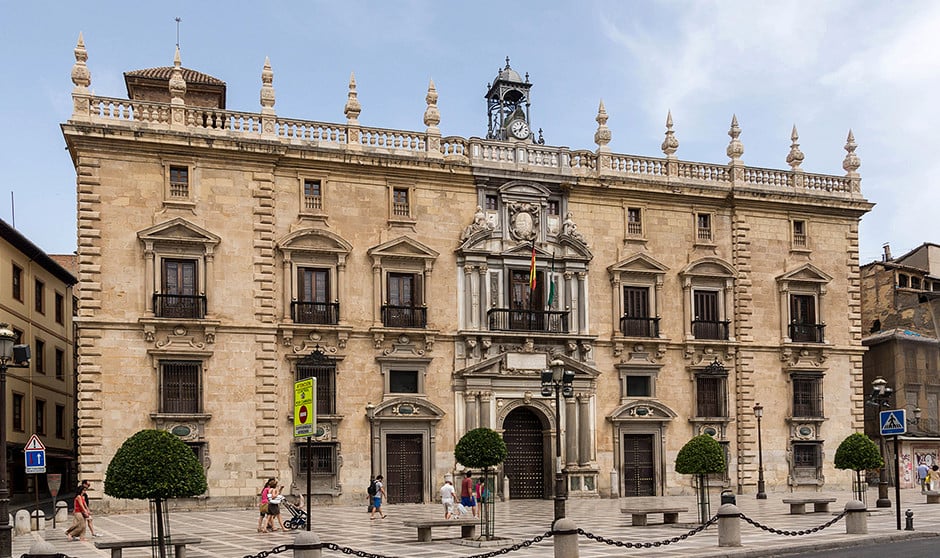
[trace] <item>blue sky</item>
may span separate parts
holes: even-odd
[[[792,125],[798,126],[805,171],[841,175],[847,129],[852,128],[859,146],[863,195],[877,206],[861,221],[861,262],[878,260],[887,241],[895,257],[925,242],[940,242],[937,209],[940,205],[940,140],[934,128],[940,120],[940,104],[934,102],[940,82],[940,2],[826,1],[688,1],[632,2],[612,0],[544,1],[239,1],[85,2],[0,0],[0,49],[5,55],[0,111],[7,132],[0,135],[0,218],[11,222],[14,194],[16,227],[50,254],[75,251],[75,178],[58,124],[70,118],[73,52],[79,32],[84,32],[93,91],[100,96],[126,97],[122,72],[171,64],[176,42],[176,17],[181,17],[180,38],[183,65],[226,80],[228,109],[259,112],[260,73],[266,55],[272,63],[279,116],[342,123],[349,75],[355,71],[364,126],[421,130],[428,80],[436,81],[443,135],[484,136],[486,131],[485,89],[509,55],[513,69],[531,74],[533,129],[543,128],[547,144],[592,150],[598,101],[606,103],[614,152],[659,157],[667,110],[672,110],[681,159],[725,164],[731,114],[738,115],[747,165],[785,169]]]

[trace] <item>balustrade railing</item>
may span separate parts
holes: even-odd
[[[624,336],[631,337],[659,337],[659,326],[660,318],[641,318],[622,316],[620,319],[620,331]]]
[[[384,305],[381,309],[383,326],[388,327],[413,328],[425,328],[427,324],[427,308],[410,306]]]
[[[824,336],[825,324],[791,323],[789,326],[789,336],[792,342],[813,343],[824,343]]]
[[[291,303],[291,318],[294,323],[303,324],[313,324],[334,325],[339,322],[339,303],[301,302],[295,301]]]
[[[691,323],[693,337],[696,339],[721,340],[729,340],[729,329],[730,321],[693,320]]]
[[[527,331],[557,333],[568,333],[568,311],[548,311],[495,308],[487,312],[489,331]]]
[[[153,306],[155,317],[164,318],[202,319],[206,316],[206,295],[182,295],[153,293]]]

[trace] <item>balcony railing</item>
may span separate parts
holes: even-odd
[[[718,321],[694,320],[691,322],[693,338],[698,339],[727,340],[729,337],[729,329],[730,321]]]
[[[660,318],[640,318],[624,316],[620,320],[620,331],[624,336],[631,337],[659,337],[659,322]]]
[[[206,308],[206,295],[175,295],[154,293],[153,298],[153,303],[154,313],[156,317],[167,318],[177,318],[200,319],[205,318]]]
[[[291,302],[291,318],[294,323],[303,324],[337,324],[339,320],[339,302],[330,303],[312,302]]]
[[[825,324],[810,324],[794,323],[789,325],[789,337],[793,342],[812,343],[823,343],[825,339],[824,334]]]
[[[556,333],[568,333],[568,311],[544,311],[495,308],[488,311],[488,322],[490,331],[530,331]]]
[[[382,312],[382,322],[385,327],[418,328],[425,328],[427,324],[427,307],[384,305],[381,310]]]

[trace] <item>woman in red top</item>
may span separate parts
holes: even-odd
[[[77,491],[74,501],[73,518],[73,523],[66,531],[68,541],[72,541],[77,536],[82,541],[86,540],[84,534],[86,526],[86,520],[90,515],[90,511],[84,498],[85,488],[83,485],[79,485]]]

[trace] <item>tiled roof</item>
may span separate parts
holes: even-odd
[[[125,72],[125,79],[129,77],[135,77],[169,81],[173,68],[172,66],[143,69]],[[186,83],[225,86],[225,82],[214,77],[188,68],[181,68],[183,78]]]

